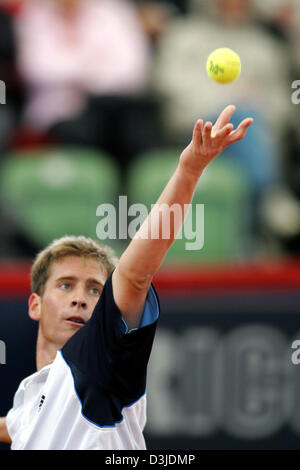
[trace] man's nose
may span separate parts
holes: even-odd
[[[88,308],[87,307],[87,303],[86,299],[84,295],[81,291],[76,291],[78,292],[75,292],[71,302],[72,306],[84,309]]]
[[[86,309],[87,305],[86,301],[82,299],[74,299],[72,302],[72,306],[76,307],[76,306],[80,308]]]

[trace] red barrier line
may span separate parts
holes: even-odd
[[[2,262],[0,265],[0,296],[17,297],[27,296],[30,292],[30,270],[31,264],[27,262]]]
[[[295,261],[277,262],[267,262],[256,264],[213,266],[203,266],[195,268],[179,266],[161,268],[154,278],[154,285],[159,292],[170,292],[179,293],[184,291],[221,290],[242,290],[300,289],[300,260]],[[30,292],[30,263],[24,262],[2,262],[0,265],[0,296],[9,297],[18,297],[27,296]]]
[[[183,268],[183,269],[176,268],[172,270],[163,270],[155,275],[154,282],[157,287],[163,290],[173,290],[177,292],[179,290],[196,290],[227,289],[238,290],[261,289],[265,290],[280,289],[300,289],[300,261],[294,262],[279,263],[269,262],[258,265],[239,265],[211,267],[207,266],[200,269]]]

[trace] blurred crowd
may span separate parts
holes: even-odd
[[[126,191],[126,174],[128,164],[144,152],[154,149],[173,147],[183,148],[189,141],[194,123],[199,117],[213,121],[224,106],[232,103],[237,106],[234,125],[247,116],[254,116],[255,122],[245,140],[234,145],[224,157],[240,167],[251,189],[253,216],[251,228],[256,247],[252,256],[297,256],[300,250],[300,107],[292,96],[298,96],[293,85],[300,77],[300,0],[162,0],[0,0],[0,78],[6,85],[6,103],[0,106],[0,168],[11,154],[49,146],[77,146],[105,150],[121,171],[122,191]],[[232,47],[242,58],[242,73],[237,81],[228,85],[218,85],[208,78],[205,71],[205,62],[210,52],[217,47]],[[30,240],[16,228],[9,230],[3,200],[0,209],[0,258],[31,256],[35,249]]]

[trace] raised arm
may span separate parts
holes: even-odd
[[[6,418],[2,417],[1,419],[0,417],[0,442],[9,443],[11,443],[11,439],[8,433],[6,425]]]
[[[194,127],[192,139],[189,145],[185,148],[180,156],[177,168],[164,189],[155,206],[121,257],[118,265],[113,274],[112,279],[114,298],[124,317],[129,329],[139,326],[145,300],[152,278],[160,266],[168,250],[172,244],[183,223],[187,205],[191,203],[197,183],[205,167],[219,154],[227,147],[233,143],[244,138],[248,128],[253,122],[252,118],[244,119],[237,128],[233,130],[233,125],[229,122],[235,110],[235,106],[228,106],[222,111],[214,125],[210,121],[204,124],[203,120],[198,120]],[[180,220],[175,218],[170,226],[170,234],[168,238],[162,238],[162,223],[165,211],[170,213],[169,208],[174,204],[179,205],[183,216]],[[152,233],[159,234],[155,239]]]

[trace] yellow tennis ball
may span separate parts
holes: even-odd
[[[206,68],[209,77],[219,83],[223,83],[223,84],[232,82],[237,79],[240,74],[241,70],[241,62],[240,58],[238,54],[232,50],[228,48],[218,48],[211,53],[207,59]]]

